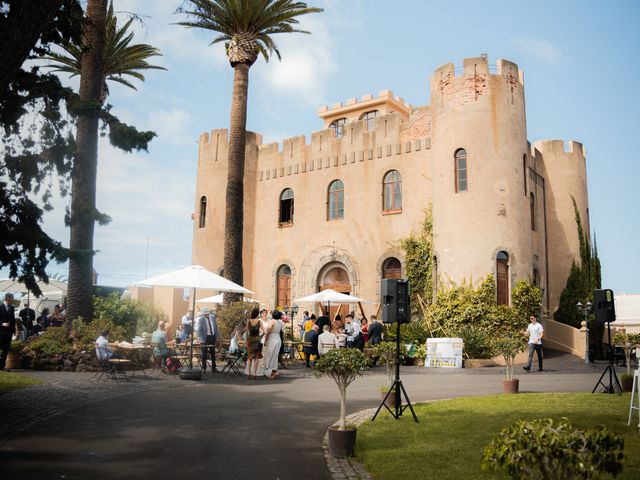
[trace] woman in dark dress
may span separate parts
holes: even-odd
[[[259,312],[258,308],[254,308],[251,312],[250,318],[246,325],[247,339],[247,372],[248,370],[247,380],[251,379],[253,365],[253,380],[257,379],[256,374],[258,366],[258,360],[262,358],[260,337],[265,334],[262,321],[258,318]]]

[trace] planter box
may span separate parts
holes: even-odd
[[[328,429],[329,453],[330,451],[331,456],[340,458],[347,457],[352,455],[355,447],[357,430],[353,428],[345,430],[339,430],[337,426],[333,426]]]

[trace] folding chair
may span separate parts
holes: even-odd
[[[113,371],[113,366],[108,361],[105,356],[102,348],[96,347],[94,351],[96,362],[99,367],[99,369],[96,373],[93,378],[97,381],[99,381],[103,378],[110,378],[115,379]]]
[[[242,376],[242,373],[240,369],[240,364],[242,363],[243,355],[241,351],[237,351],[233,353],[228,352],[224,354],[224,358],[225,364],[222,369],[222,373],[227,377],[231,372],[235,372],[237,375]]]

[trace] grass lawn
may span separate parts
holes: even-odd
[[[27,386],[41,383],[41,381],[27,376],[16,373],[10,372],[0,371],[0,395],[4,394],[16,389],[22,388]]]
[[[640,434],[638,430],[638,413],[635,409],[631,427],[627,426],[630,394],[616,395],[580,393],[551,394],[530,394],[502,395],[455,399],[414,406],[420,423],[415,423],[408,408],[399,420],[394,420],[384,408],[374,422],[366,422],[358,429],[356,453],[376,479],[385,480],[401,479],[406,480],[429,478],[461,480],[479,478],[507,478],[506,476],[482,472],[479,467],[483,449],[502,429],[520,420],[530,420],[550,417],[556,419],[567,417],[577,428],[588,428],[603,424],[609,429],[624,436],[625,463],[622,475],[616,478],[631,479],[640,479]]]

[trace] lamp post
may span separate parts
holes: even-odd
[[[591,302],[587,302],[584,306],[579,300],[576,305],[577,310],[583,314],[584,318],[584,322],[583,327],[585,334],[585,340],[586,344],[585,353],[585,364],[589,364],[589,337],[588,320],[588,316],[592,308]]]

